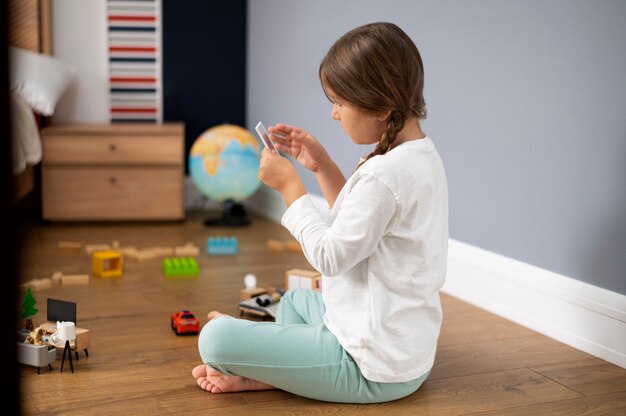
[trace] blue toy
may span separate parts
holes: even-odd
[[[209,237],[207,241],[207,255],[234,255],[238,254],[238,243],[236,237]]]

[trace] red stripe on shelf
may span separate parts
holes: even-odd
[[[115,108],[111,108],[111,112],[114,113],[121,113],[125,112],[136,113],[155,113],[158,111],[154,108],[123,108],[117,107]]]
[[[141,83],[154,83],[156,82],[156,78],[138,78],[118,77],[111,77],[109,82],[127,82],[134,83],[132,82]]]
[[[109,16],[109,21],[139,21],[152,22],[156,21],[156,17],[154,16],[137,16],[119,15],[115,15],[113,16]]]
[[[154,47],[124,47],[113,46],[109,47],[109,52],[156,52],[156,48]]]

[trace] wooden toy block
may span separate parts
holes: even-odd
[[[153,251],[151,250],[139,250],[135,256],[134,255],[134,259],[141,262],[141,261],[152,260],[159,256]]]
[[[61,279],[63,275],[64,274],[60,271],[55,271],[57,272],[54,272],[51,278],[52,282],[55,284],[59,284],[61,283]]]
[[[124,258],[133,260],[138,261],[141,253],[135,246],[131,246],[127,247],[123,247],[118,250],[116,250],[122,254]]]
[[[142,250],[141,251],[146,254],[150,253],[153,257],[165,257],[172,256],[174,252],[173,248],[171,247],[149,247]]]
[[[286,282],[285,286],[287,290],[299,288],[315,290],[321,290],[321,275],[319,272],[312,270],[295,269],[291,269],[286,271]]]
[[[90,245],[86,245],[85,247],[85,251],[87,254],[91,254],[97,251],[103,251],[110,250],[111,246],[108,244],[92,244]]]
[[[80,252],[83,245],[79,242],[65,241],[60,241],[58,244],[58,250],[64,252]]]
[[[120,248],[120,244],[119,241],[115,240],[114,239],[111,243],[111,248],[117,250]]]
[[[273,239],[269,239],[267,242],[267,249],[271,251],[277,251],[275,252],[283,251],[285,247],[285,244],[281,241]]]
[[[103,251],[94,252],[92,256],[92,272],[94,276],[106,278],[121,276],[122,272],[123,259],[120,252],[113,250],[109,250]]]
[[[245,288],[240,290],[240,300],[244,300],[267,293],[267,289],[266,289],[262,287],[256,287],[254,288]]]
[[[123,254],[126,258],[137,261],[143,261],[150,260],[154,259],[158,257],[158,252],[152,248],[139,250],[134,247],[130,247],[123,250]]]
[[[187,243],[186,245],[182,246],[178,246],[174,248],[174,255],[177,256],[198,256],[200,251],[199,252],[199,247],[195,245],[192,243]]]
[[[64,285],[74,285],[89,284],[89,275],[85,274],[81,274],[83,275],[63,275],[60,280],[61,284]]]
[[[44,278],[40,279],[34,279],[23,284],[19,286],[25,290],[29,287],[33,293],[34,292],[45,289],[50,288],[52,285],[52,279],[48,278]]]
[[[296,241],[285,241],[284,243],[285,247],[288,251],[295,252],[302,252],[302,249],[300,244]]]
[[[124,256],[125,256],[129,253],[137,252],[138,251],[136,246],[126,246],[124,247],[120,247],[116,249],[115,250],[119,252]]]

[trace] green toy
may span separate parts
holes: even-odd
[[[30,331],[34,330],[34,326],[31,318],[39,311],[34,306],[37,302],[31,292],[31,288],[27,288],[25,295],[24,300],[22,304],[23,311],[20,317],[26,319],[25,328]]]
[[[195,258],[191,257],[182,257],[178,258],[163,258],[163,270],[166,276],[170,277],[175,276],[197,276],[199,273],[199,268]]]

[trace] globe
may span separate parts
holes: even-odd
[[[260,147],[258,142],[248,130],[236,125],[225,124],[216,126],[207,130],[199,136],[191,147],[188,163],[189,170],[192,181],[198,190],[209,199],[223,203],[224,211],[221,219],[204,221],[208,225],[248,225],[249,221],[241,203],[255,192],[260,186],[258,175],[259,169]]]

